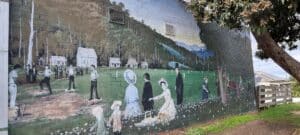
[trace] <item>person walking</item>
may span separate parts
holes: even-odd
[[[208,99],[209,94],[208,85],[208,78],[206,77],[203,79],[204,81],[202,85],[202,100],[203,100],[207,101]]]
[[[74,82],[75,78],[75,71],[73,66],[72,65],[71,63],[67,71],[69,79],[69,83],[68,92],[70,90],[74,91],[76,89],[75,86],[75,80]],[[73,88],[71,89],[72,84],[73,84]]]
[[[175,86],[177,97],[177,105],[181,105],[183,101],[183,95],[184,85],[182,75],[179,70],[179,65],[180,64],[176,63],[176,69],[175,67],[176,75],[176,88]]]
[[[100,99],[98,95],[97,88],[97,79],[99,76],[99,75],[95,66],[96,65],[91,65],[92,70],[91,73],[90,77],[91,81],[90,94],[90,99],[88,100],[92,100],[93,98],[93,93],[95,92],[96,99]]]
[[[40,87],[42,91],[43,89],[43,84],[45,83],[47,85],[50,95],[53,94],[52,91],[50,83],[50,77],[52,73],[48,66],[45,67],[44,75],[44,79],[41,81],[40,82]]]

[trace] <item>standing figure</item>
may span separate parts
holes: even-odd
[[[58,69],[59,79],[63,78],[63,65],[61,64],[59,64]]]
[[[55,75],[55,79],[58,79],[58,68],[59,70],[58,65],[55,65],[54,69]]]
[[[50,95],[52,94],[52,91],[50,83],[50,77],[52,73],[48,66],[45,67],[44,75],[44,79],[41,81],[40,82],[40,87],[42,91],[43,89],[43,84],[45,83],[47,85]]]
[[[36,82],[37,72],[36,66],[34,64],[32,68],[33,76],[33,82]]]
[[[154,102],[153,101],[149,101],[150,98],[153,98],[153,93],[152,86],[150,80],[150,75],[147,73],[145,73],[144,76],[144,81],[145,81],[144,85],[142,98],[142,102],[144,109],[144,111],[149,111],[153,109]]]
[[[71,84],[73,84],[72,92],[73,91],[76,89],[75,86],[75,80],[74,82],[75,76],[74,78],[75,74],[74,72],[75,72],[73,67],[71,63],[67,71],[68,72],[69,82],[69,86],[68,90],[71,90]]]
[[[90,132],[92,132],[96,127],[96,135],[106,135],[108,134],[106,129],[104,119],[103,110],[101,106],[98,106],[92,109],[92,115],[96,117],[96,123],[90,128]]]
[[[113,111],[113,112],[110,117],[107,124],[110,127],[112,125],[114,135],[121,135],[122,126],[121,117],[122,112],[120,111],[120,107],[122,103],[121,101],[114,101],[111,107],[111,108]]]
[[[208,99],[209,94],[208,83],[208,78],[206,77],[205,76],[204,81],[202,84],[202,100],[203,100],[207,101]]]
[[[124,100],[126,104],[124,115],[125,119],[131,118],[141,114],[141,110],[139,104],[139,99],[138,90],[134,84],[136,83],[136,79],[137,79],[136,75],[132,70],[128,69],[124,72],[124,78],[128,85],[125,92],[125,98]]]
[[[17,92],[17,87],[16,80],[18,76],[17,71],[18,66],[17,68],[16,64],[11,72],[10,70],[9,77],[9,86],[10,102],[10,108],[15,108],[16,106],[15,107]]]
[[[90,99],[88,100],[92,100],[93,98],[93,94],[95,90],[96,98],[96,99],[100,99],[98,95],[97,88],[97,79],[99,76],[99,75],[96,68],[95,69],[95,65],[91,65],[91,69],[92,69],[90,77],[91,79],[90,95]]]
[[[182,76],[179,70],[179,66],[177,62],[176,64],[176,69],[175,67],[176,75],[176,87],[177,101],[177,105],[181,105],[183,101],[183,91],[184,87],[183,80]]]
[[[30,66],[29,71],[29,82],[32,83],[33,83],[33,68],[34,67]]]
[[[26,74],[26,81],[29,82],[30,82],[30,77],[29,72],[30,68],[30,64],[27,64],[25,68]]]

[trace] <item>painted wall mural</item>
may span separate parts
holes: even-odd
[[[9,107],[9,134],[16,135],[35,135],[49,134],[53,135],[86,134],[104,135],[109,134],[120,134],[129,135],[167,132],[178,128],[232,114],[244,113],[255,109],[254,90],[254,77],[252,68],[250,41],[247,31],[240,33],[221,28],[213,24],[197,24],[192,15],[187,8],[186,2],[181,0],[84,0],[11,0],[10,4],[11,8],[9,49],[10,79],[10,86],[17,86],[16,100],[9,98],[13,102]]]

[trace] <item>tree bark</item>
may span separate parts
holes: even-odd
[[[300,64],[297,60],[292,57],[282,48],[276,43],[268,32],[264,32],[266,33],[258,34],[254,33],[254,35],[257,41],[258,45],[259,48],[263,50],[262,51],[276,63],[281,67],[293,77],[300,82]]]

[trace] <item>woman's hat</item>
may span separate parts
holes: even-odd
[[[114,101],[111,107],[112,110],[114,110],[114,108],[119,107],[122,105],[122,102],[118,100],[116,101]]]
[[[136,77],[137,79],[136,75],[132,70],[128,69],[124,72],[124,77],[125,81],[129,84],[135,84],[136,82]]]
[[[162,78],[158,81],[159,85],[162,85],[164,83],[167,88],[168,86],[168,85],[167,81],[163,78]]]

